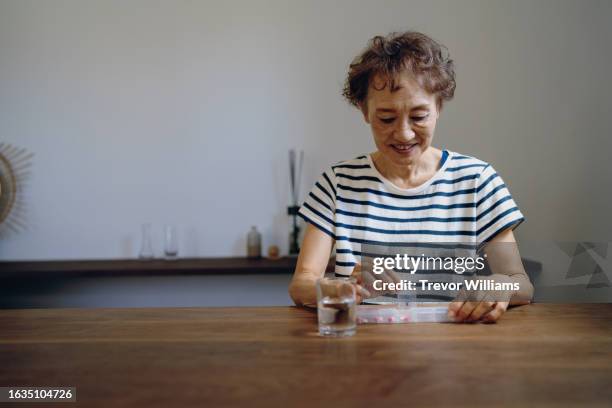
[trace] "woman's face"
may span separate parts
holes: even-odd
[[[370,83],[366,105],[362,107],[365,120],[371,127],[376,146],[384,159],[398,166],[410,165],[418,162],[422,154],[427,150],[431,143],[439,113],[437,108],[435,95],[429,93],[422,88],[409,72],[404,72],[396,78],[395,89],[391,90],[389,84],[379,91],[385,83],[383,78],[376,76]]]

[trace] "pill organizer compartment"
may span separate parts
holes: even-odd
[[[409,303],[401,303],[381,305],[370,304],[370,305],[357,305],[357,324],[406,323],[433,322],[451,322],[447,315],[448,309],[448,303],[414,302]]]

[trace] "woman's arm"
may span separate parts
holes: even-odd
[[[328,264],[333,244],[333,238],[312,225],[308,223],[306,229],[304,238],[297,262],[296,269],[289,287],[289,293],[295,304],[299,306],[316,307],[316,289],[315,284],[317,279],[324,276],[325,271]]]
[[[485,246],[485,251],[490,268],[493,274],[491,278],[501,282],[505,277],[509,282],[515,282],[519,283],[519,290],[513,293],[509,301],[509,305],[521,305],[530,303],[533,297],[534,289],[529,277],[525,271],[515,238],[511,229],[507,229],[499,234]]]
[[[496,292],[492,299],[490,294],[483,292],[481,297],[478,293],[474,294],[477,300],[475,301],[457,300],[449,304],[449,317],[458,322],[463,321],[482,321],[492,323],[497,321],[505,312],[509,305],[521,305],[530,303],[533,296],[533,286],[524,269],[518,248],[512,230],[509,228],[499,234],[485,246],[485,252],[492,274],[486,279],[492,279],[496,282],[515,282],[519,284],[519,290],[505,293]]]

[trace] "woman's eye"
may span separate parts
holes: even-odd
[[[412,120],[417,121],[422,121],[424,120],[429,116],[427,115],[423,116],[416,116],[411,118]]]
[[[384,123],[392,123],[395,119],[396,118],[378,118]]]

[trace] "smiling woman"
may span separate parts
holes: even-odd
[[[315,303],[315,280],[323,275],[332,247],[336,247],[336,275],[351,276],[361,263],[362,245],[368,244],[394,246],[409,245],[413,243],[458,243],[487,248],[492,241],[515,242],[512,230],[525,220],[503,181],[490,164],[470,156],[432,146],[437,121],[444,103],[452,99],[455,89],[454,65],[444,47],[422,33],[407,32],[374,37],[364,51],[351,63],[343,93],[346,99],[360,110],[365,121],[370,126],[377,151],[337,163],[324,171],[298,212],[309,223],[289,292],[297,304],[307,305]],[[521,263],[518,251],[490,251],[489,262],[493,265],[514,265],[496,269],[497,280],[521,282],[519,290],[507,292],[507,301],[485,301],[486,294],[479,295],[480,302],[453,302],[449,308],[449,315],[460,320],[475,320],[496,321],[510,303],[521,304],[531,300],[533,289]]]

